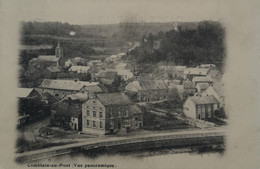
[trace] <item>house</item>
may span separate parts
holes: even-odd
[[[124,55],[125,57],[125,53],[119,53],[121,54],[113,55],[112,55],[106,58],[105,61],[108,62],[114,62],[119,61]]]
[[[215,77],[219,75],[219,71],[215,69],[210,69],[207,75],[207,77],[215,78]]]
[[[137,101],[148,101],[146,102],[153,101],[164,100],[167,98],[168,90],[167,86],[163,80],[141,80],[139,81],[135,81],[131,82],[126,85],[125,90],[126,92],[131,94],[136,93]]]
[[[57,78],[57,74],[62,72],[62,69],[60,67],[50,66],[48,67],[44,69],[43,69],[42,73],[43,77],[51,79],[56,79]]]
[[[82,131],[86,133],[99,134],[109,134],[114,133],[122,129],[125,130],[133,130],[137,129],[142,128],[143,124],[143,115],[141,110],[135,105],[132,102],[124,93],[104,93],[94,96],[82,104]]]
[[[68,59],[65,63],[65,67],[77,66],[78,65],[84,66],[88,64],[87,63],[86,59],[80,57],[76,57],[72,59]]]
[[[92,67],[93,66],[97,65],[98,64],[102,63],[101,60],[90,60],[87,65]]]
[[[186,66],[174,66],[173,73],[174,78],[183,78],[184,76],[184,71],[186,68]]]
[[[81,104],[74,104],[66,102],[58,102],[52,106],[51,111],[50,121],[51,125],[56,126],[58,126],[67,129],[71,129],[79,131],[83,130],[82,129],[82,109]]]
[[[39,93],[34,89],[30,88],[17,88],[16,93],[17,98],[18,96],[18,106],[17,123],[17,127],[19,127],[23,125],[27,122],[31,120],[35,120],[39,118],[40,117],[44,116],[43,105],[43,104],[41,101],[41,97]]]
[[[214,84],[214,85],[209,86],[202,94],[202,96],[211,96],[211,95],[215,97],[218,101],[220,105],[220,107],[224,107],[225,106],[225,102],[224,87],[223,85]]]
[[[192,81],[195,85],[195,86],[199,83],[208,83],[209,85],[213,84],[213,79],[211,77],[197,76],[193,78]]]
[[[41,95],[40,97],[39,91],[38,93],[35,89],[31,88],[17,88],[17,89],[16,93],[18,98],[21,99],[40,99]]]
[[[184,104],[183,105],[183,113],[188,117],[192,117],[190,118],[197,119],[206,120],[212,118],[214,114],[214,111],[219,108],[219,103],[217,99],[213,96],[191,96],[193,97],[188,97]]]
[[[63,100],[74,102],[83,102],[88,100],[89,98],[89,93],[74,93],[76,94],[72,94],[65,96]]]
[[[165,81],[169,92],[171,92],[177,90],[178,93],[181,99],[183,99],[184,86],[179,83],[178,84],[176,80],[172,81],[174,82],[169,81]]]
[[[94,75],[93,78],[96,81],[98,81],[103,84],[107,85],[111,85],[115,80],[117,76],[117,73],[113,71],[105,70],[101,70],[98,74]]]
[[[90,66],[71,66],[69,70],[68,69],[69,72],[84,73],[88,73],[88,71],[90,68]]]
[[[76,93],[80,92],[84,93],[85,92],[93,92],[98,93],[102,92],[102,90],[98,85],[100,84],[97,82],[90,82],[80,81],[74,80],[76,81],[70,80],[58,80],[44,79],[40,86],[37,88],[35,89],[38,90],[40,92],[47,92],[59,99],[63,98],[67,95]]]
[[[198,83],[196,86],[197,92],[201,94],[203,92],[210,86],[208,83]]]
[[[122,70],[126,69],[126,66],[127,64],[123,62],[121,63],[119,63],[114,67],[118,70]]]
[[[123,80],[124,79],[126,81],[130,79],[134,76],[132,72],[130,70],[126,70],[118,69],[116,71],[118,76],[121,76]]]
[[[188,95],[191,95],[195,94],[197,90],[196,87],[193,82],[189,81],[184,81],[183,84],[183,92]]]
[[[196,67],[198,68],[206,68],[212,70],[216,70],[217,68],[215,64],[200,64],[200,65]]]
[[[186,68],[184,71],[184,79],[186,79],[192,81],[193,77],[198,76],[207,76],[207,75],[209,71],[209,69],[207,68]]]
[[[55,55],[39,55],[38,58],[32,58],[34,59],[30,60],[29,65],[33,65],[37,64],[44,65],[46,67],[51,66],[62,67],[66,64],[65,63],[63,56],[63,49],[64,48],[60,47],[60,44],[59,41],[55,51]]]

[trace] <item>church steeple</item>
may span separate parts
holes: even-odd
[[[63,49],[64,48],[60,47],[60,43],[59,40],[56,48],[55,53],[55,54],[57,58],[62,58],[63,56]]]

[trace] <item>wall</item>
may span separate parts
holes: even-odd
[[[105,134],[105,130],[106,130],[105,126],[106,116],[106,109],[98,99],[89,99],[89,100],[82,104],[82,131],[87,133],[100,134]],[[96,117],[93,116],[93,112],[95,111],[96,113]],[[96,127],[93,126],[93,121],[95,121]],[[102,119],[100,116],[100,112],[102,112]],[[102,124],[102,128],[100,128],[100,121]],[[89,127],[87,124],[87,119],[89,122]],[[88,110],[89,114],[87,112]]]
[[[192,99],[188,98],[183,105],[183,112],[185,115],[194,119],[196,119],[196,109],[195,104],[190,100]]]

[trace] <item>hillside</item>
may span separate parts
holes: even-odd
[[[155,64],[161,62],[167,62],[173,65],[180,65],[195,66],[202,63],[211,63],[216,65],[220,68],[222,68],[224,57],[225,59],[224,34],[224,29],[221,24],[217,22],[208,21],[204,21],[198,23],[195,29],[187,29],[180,26],[176,29],[173,29],[164,33],[150,34],[147,36],[143,36],[140,42],[141,46],[130,52],[128,57],[131,61],[141,65],[145,63]]]

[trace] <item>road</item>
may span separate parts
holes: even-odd
[[[186,131],[170,132],[150,133],[139,135],[132,135],[117,137],[113,137],[105,136],[97,138],[92,138],[87,140],[87,141],[76,143],[53,147],[32,151],[16,154],[16,159],[20,159],[21,161],[26,160],[36,160],[49,157],[54,156],[65,154],[68,154],[78,149],[83,147],[84,148],[91,149],[95,148],[99,146],[104,146],[108,145],[109,146],[134,143],[151,141],[160,140],[175,139],[198,138],[209,137],[214,137],[225,136],[225,131],[227,131],[223,128],[219,127],[220,128],[215,128],[211,130],[196,130]]]

